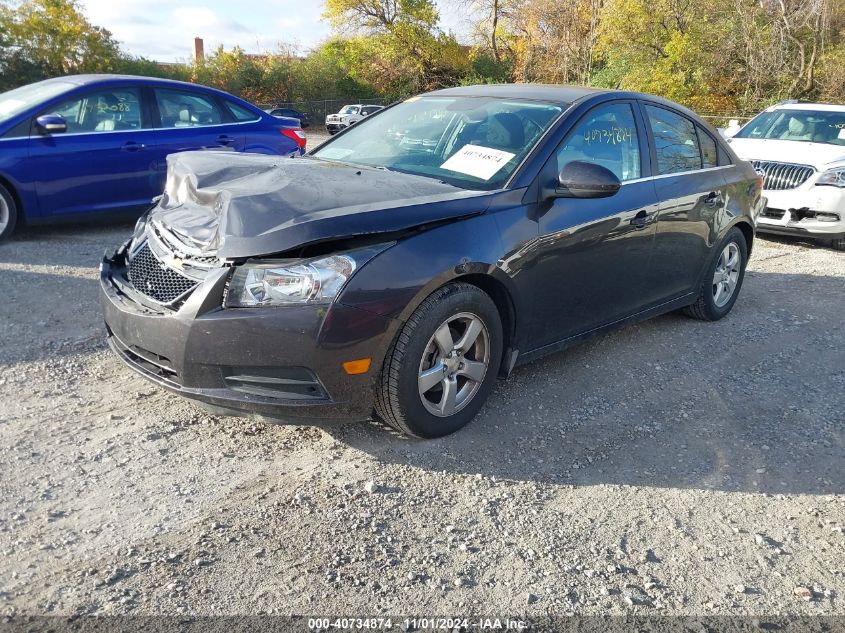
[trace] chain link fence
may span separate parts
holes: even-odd
[[[752,119],[757,114],[717,114],[709,113],[707,114],[700,114],[699,116],[707,121],[715,127],[720,128],[728,127],[730,121],[734,120],[738,121],[740,125],[743,125]]]

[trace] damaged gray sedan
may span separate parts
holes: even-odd
[[[297,159],[212,152],[171,154],[165,193],[139,221],[131,239],[104,258],[101,268],[101,300],[111,347],[131,368],[157,384],[223,412],[260,414],[281,420],[381,418],[404,433],[435,438],[463,427],[480,411],[498,376],[506,376],[518,365],[616,327],[676,309],[703,320],[718,320],[729,313],[739,294],[754,235],[754,219],[764,205],[759,179],[749,164],[739,160],[711,127],[683,107],[649,95],[552,86],[515,85],[466,87],[433,92],[399,103],[340,133],[311,154]]]

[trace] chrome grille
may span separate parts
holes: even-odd
[[[183,275],[198,281],[204,279],[210,269],[220,266],[221,262],[215,253],[202,254],[191,250],[184,244],[177,242],[173,234],[152,222],[151,229],[148,234],[153,252],[160,257],[170,255],[176,256],[182,261],[183,267],[181,271]]]
[[[130,257],[128,272],[129,280],[135,289],[156,302],[163,304],[171,303],[198,285],[196,281],[185,276],[164,264],[151,250],[148,243],[146,243]]]
[[[793,189],[801,185],[815,173],[815,168],[805,165],[758,160],[752,160],[751,162],[756,171],[763,175],[763,188],[766,190],[784,190]]]

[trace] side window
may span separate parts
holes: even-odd
[[[567,164],[573,161],[584,161],[596,163],[605,167],[611,171],[622,181],[639,178],[641,174],[639,138],[631,105],[622,103],[599,106],[589,112],[576,126],[559,149],[557,155],[557,166],[558,172]]]
[[[216,102],[211,98],[197,92],[162,89],[155,88],[155,93],[161,120],[161,128],[172,128],[198,127],[223,123],[223,116]]]
[[[705,131],[701,127],[697,126],[696,127],[701,148],[702,166],[705,168],[715,167],[719,164],[717,144],[715,140]]]
[[[255,121],[259,119],[259,116],[255,113],[231,101],[226,101],[227,106],[235,120],[239,122]],[[289,116],[283,110],[282,112],[285,116]]]
[[[645,107],[654,139],[658,163],[658,173],[662,175],[700,169],[702,165],[701,156],[694,124],[689,119],[668,110],[656,106],[646,105]]]
[[[66,120],[68,133],[100,132],[133,130],[142,128],[139,90],[132,88],[100,90],[70,99],[55,106],[40,114],[59,114]]]

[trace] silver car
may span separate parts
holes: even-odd
[[[346,105],[336,114],[331,114],[326,117],[326,127],[329,134],[333,135],[372,114],[383,109],[385,106],[373,105],[355,104],[357,105]]]

